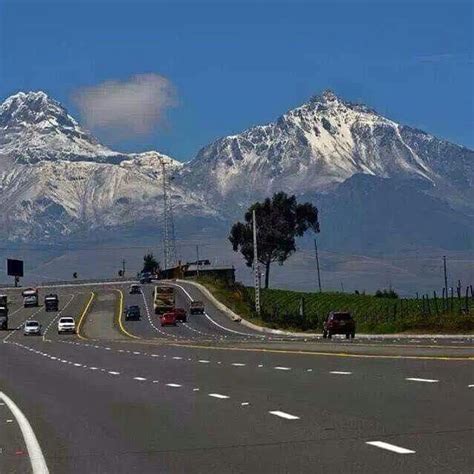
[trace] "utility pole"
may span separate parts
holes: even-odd
[[[317,269],[318,282],[319,290],[320,294],[322,291],[321,281],[320,272],[320,267],[319,263],[318,250],[316,238],[314,238],[315,257],[316,261]]]
[[[260,307],[260,273],[258,261],[257,244],[257,232],[256,213],[253,209],[253,240],[254,260],[253,262],[254,266],[255,300],[255,308],[257,315],[260,315],[261,308]]]
[[[176,264],[177,257],[176,250],[176,243],[174,223],[172,202],[169,190],[169,181],[167,176],[166,167],[167,163],[164,159],[160,158],[160,162],[162,169],[163,202],[164,212],[164,233],[163,237],[164,255],[164,268],[166,269],[170,268]]]
[[[448,304],[448,286],[447,273],[446,256],[443,256],[444,277],[444,281],[446,294],[446,299],[445,306],[447,310]]]
[[[197,277],[199,277],[200,262],[199,257],[199,247],[200,246],[196,245],[196,256],[197,258],[196,263],[197,269],[196,274],[197,272]]]

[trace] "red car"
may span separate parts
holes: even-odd
[[[347,339],[355,337],[356,324],[350,312],[330,312],[324,323],[323,328],[323,338],[331,338],[335,334],[345,334]]]
[[[173,312],[175,313],[176,317],[177,320],[181,322],[187,322],[187,315],[186,311],[182,308],[175,308]]]
[[[160,320],[161,324],[162,327],[168,325],[178,326],[177,325],[177,321],[176,314],[173,312],[166,312],[160,316]]]

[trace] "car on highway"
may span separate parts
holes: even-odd
[[[50,311],[58,311],[59,307],[59,299],[57,294],[48,294],[47,296],[46,294],[44,301],[45,311],[49,312]]]
[[[75,334],[76,332],[76,327],[75,322],[73,317],[61,317],[58,322],[57,329],[58,334],[67,333],[71,333]]]
[[[3,305],[0,305],[0,330],[7,330],[8,328],[8,307]]]
[[[329,313],[323,325],[323,338],[330,338],[336,334],[341,334],[346,335],[347,339],[355,337],[355,333],[356,325],[354,320],[350,312],[334,311]]]
[[[29,320],[31,321],[26,321],[24,325],[24,331],[23,331],[25,336],[30,335],[41,335],[41,327],[42,327],[39,322],[34,320]]]
[[[184,308],[175,308],[173,312],[175,313],[177,321],[183,322],[187,322],[187,314]]]
[[[195,300],[190,303],[190,309],[189,311],[191,315],[194,314],[204,314],[205,309],[204,308],[204,304],[203,302],[198,300]]]
[[[163,313],[160,317],[160,322],[162,327],[168,325],[177,326],[177,322],[176,313],[174,312],[165,312],[167,313]]]
[[[152,277],[151,273],[145,272],[144,272],[139,275],[139,280],[140,284],[144,284],[151,283],[152,279]]]
[[[33,288],[31,288],[23,290],[22,294],[23,298],[24,307],[34,307],[38,306],[39,302],[38,290]]]
[[[125,316],[125,320],[139,320],[141,317],[140,307],[137,305],[130,305],[124,310]]]
[[[131,284],[129,288],[129,294],[141,294],[141,286],[138,284]]]

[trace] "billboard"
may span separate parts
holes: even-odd
[[[23,277],[23,261],[21,260],[11,259],[7,259],[7,273],[9,276],[22,277]]]

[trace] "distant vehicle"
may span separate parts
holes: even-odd
[[[38,306],[39,302],[39,298],[38,291],[37,289],[29,288],[31,289],[26,289],[22,292],[24,307]]]
[[[173,312],[175,313],[176,317],[177,320],[183,322],[187,322],[187,314],[184,308],[175,308]]]
[[[160,322],[162,327],[168,325],[178,326],[177,325],[177,321],[176,314],[173,312],[166,312],[160,316]]]
[[[140,307],[136,305],[131,305],[126,308],[124,312],[125,314],[125,320],[138,320],[141,318]]]
[[[59,309],[59,299],[57,294],[49,294],[45,296],[44,303],[45,307],[45,311],[58,311]]]
[[[71,317],[61,317],[58,322],[57,328],[58,334],[67,333],[71,333],[75,334],[76,332],[76,327],[74,319]]]
[[[29,320],[31,321],[26,321],[24,325],[24,334],[25,336],[30,335],[41,335],[41,326],[39,322],[34,320]]]
[[[129,294],[141,294],[141,289],[140,285],[136,284],[131,284],[129,288]]]
[[[7,295],[3,294],[1,294],[0,297],[0,306],[3,307],[8,307],[8,299]]]
[[[154,310],[155,314],[161,314],[172,311],[175,306],[175,291],[173,287],[167,286],[156,286],[154,292]]]
[[[0,305],[0,329],[3,330],[7,330],[8,328],[8,307],[6,306]]]
[[[190,314],[204,314],[204,303],[201,301],[195,300],[190,303]]]
[[[148,272],[142,272],[139,276],[139,280],[141,284],[151,283],[152,279],[152,274]]]
[[[335,334],[345,334],[347,339],[355,337],[355,331],[356,327],[355,322],[350,312],[330,312],[325,321],[323,327],[323,338],[331,338]]]

